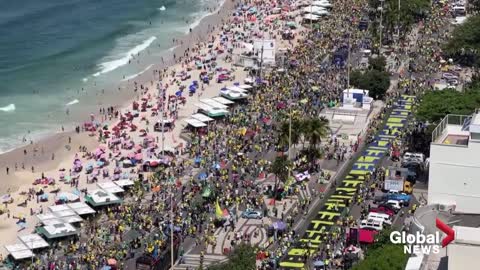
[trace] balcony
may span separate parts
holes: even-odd
[[[459,115],[450,114],[446,116],[434,130],[432,134],[432,144],[452,145],[461,146],[468,146],[470,138],[470,127],[472,122],[472,118],[477,121],[480,121],[480,118],[475,116]]]

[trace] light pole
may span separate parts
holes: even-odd
[[[383,23],[382,25],[383,21],[383,6],[384,0],[380,0],[381,5],[378,9],[380,12],[380,35],[379,50],[379,54],[381,51],[383,39],[382,39]]]

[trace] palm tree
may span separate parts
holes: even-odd
[[[291,131],[290,129],[290,122],[288,121],[282,122],[279,129],[278,141],[278,145],[282,147],[283,148],[289,146],[289,137],[291,136],[290,140],[292,147],[299,143],[301,135],[301,128],[302,122],[297,119],[292,119],[291,123]]]
[[[322,139],[327,137],[330,131],[328,123],[329,123],[328,119],[322,117],[320,118],[312,118],[305,120],[303,132],[304,138],[310,144],[306,152],[308,158],[312,165],[313,166],[316,160],[322,156],[322,151],[317,148],[318,144],[322,143]]]
[[[275,176],[275,181],[273,198],[274,202],[275,203],[277,197],[277,192],[279,184],[281,183],[285,184],[288,179],[290,169],[292,164],[291,162],[286,155],[280,155],[282,156],[277,156],[274,161],[271,165],[271,170],[272,172]]]

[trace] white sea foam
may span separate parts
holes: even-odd
[[[201,21],[202,20],[207,17],[211,15],[219,12],[225,1],[226,0],[222,0],[219,5],[214,11],[209,13],[204,13],[202,12],[196,13],[200,15],[197,20],[190,24],[188,28],[188,29],[184,32],[188,34],[190,31],[190,29],[193,29],[199,25]]]
[[[66,106],[69,106],[79,103],[79,100],[77,99],[75,99],[71,101],[66,104]]]
[[[83,82],[87,82],[88,80],[88,78],[83,78],[82,80]]]
[[[15,104],[9,104],[9,105],[2,107],[0,107],[0,111],[6,112],[10,112],[15,111],[16,107],[15,108]]]
[[[167,7],[163,6],[159,8],[158,9],[158,10],[163,11],[167,10],[166,9],[166,8]]]
[[[176,46],[169,48],[168,51],[172,52],[181,45],[176,45]]]
[[[150,65],[145,68],[145,69],[140,72],[127,77],[121,81],[125,81],[130,80],[142,74],[147,71],[152,67],[153,67],[153,64],[150,64]]]
[[[155,36],[152,36],[139,45],[135,47],[126,53],[122,58],[115,60],[99,64],[99,65],[101,69],[102,70],[92,75],[96,77],[114,70],[120,67],[125,65],[136,55],[147,48],[153,43],[156,38]]]

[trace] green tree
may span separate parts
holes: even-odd
[[[369,69],[380,71],[385,71],[386,63],[386,58],[383,56],[372,58],[374,57],[370,57],[368,61],[369,65]]]
[[[228,261],[224,263],[212,265],[207,268],[209,270],[256,270],[256,255],[255,248],[252,246],[247,244],[241,243],[235,247],[228,257]]]
[[[328,119],[323,117],[319,118],[311,118],[304,121],[302,133],[305,139],[309,144],[308,148],[305,152],[309,161],[313,166],[316,160],[322,156],[322,151],[318,149],[318,145],[322,142],[322,139],[326,138],[329,134],[330,130],[329,123]]]
[[[277,197],[277,193],[278,187],[280,183],[284,183],[287,181],[292,164],[291,162],[286,155],[280,155],[282,156],[277,156],[274,161],[271,165],[271,170],[275,177],[274,193],[273,194],[274,201],[276,201]]]
[[[287,119],[287,121],[281,123],[278,134],[278,144],[283,147],[285,147],[289,146],[290,127],[290,123]],[[292,146],[299,143],[301,135],[302,126],[302,122],[297,119],[292,119],[291,124],[291,142]]]
[[[353,71],[350,76],[350,83],[351,85],[360,89],[369,90],[369,95],[375,99],[382,99],[384,96],[390,85],[390,75],[385,71],[380,71],[376,69],[366,70],[364,73],[358,70]]]
[[[403,270],[405,266],[408,259],[408,255],[404,254],[402,245],[391,244],[389,237],[392,230],[385,230],[378,234],[375,238],[375,242],[367,248],[365,260],[361,261],[352,268],[352,270],[383,270],[387,269],[392,270]]]
[[[444,47],[444,51],[447,55],[455,60],[455,61],[464,65],[480,67],[480,15],[476,15],[468,18],[466,22],[459,26],[454,29],[452,37],[449,41]]]
[[[426,121],[433,123],[436,123],[444,118],[448,114],[453,114],[468,115],[473,113],[476,108],[480,108],[480,88],[474,87],[463,92],[459,92],[451,89],[439,91],[428,91],[423,97],[416,111],[416,115],[419,120]]]

